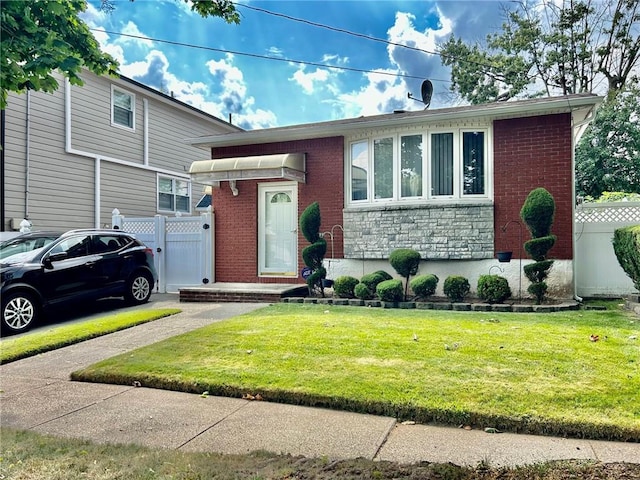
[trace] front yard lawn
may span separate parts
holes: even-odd
[[[215,395],[260,397],[265,400],[326,407],[393,416],[401,419],[522,432],[620,440],[640,441],[640,320],[622,309],[602,311],[575,311],[539,314],[402,310],[299,304],[280,304],[224,321],[101,362],[72,375],[77,380],[130,384],[137,381],[144,386]]]

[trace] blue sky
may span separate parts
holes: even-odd
[[[410,92],[419,99],[422,80],[429,78],[435,87],[431,108],[454,105],[457,101],[450,93],[449,72],[438,56],[394,45],[408,45],[431,53],[452,34],[467,40],[482,39],[501,25],[501,3],[496,1],[416,0],[397,1],[375,0],[239,0],[236,5],[241,17],[240,25],[228,24],[218,18],[203,18],[191,12],[183,0],[155,0],[115,1],[116,9],[110,13],[99,11],[99,0],[89,0],[89,7],[82,17],[89,25],[104,49],[119,61],[122,74],[154,88],[173,93],[176,98],[219,117],[248,130],[387,113],[397,109],[420,110],[424,105],[406,96]],[[353,70],[332,69],[323,65],[345,67]],[[338,30],[345,30],[359,35],[351,35]]]

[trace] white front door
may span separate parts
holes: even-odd
[[[297,276],[297,259],[298,255],[297,240],[297,183],[293,182],[272,183],[258,184],[259,199],[258,203],[259,213],[258,219],[259,269],[259,276]]]

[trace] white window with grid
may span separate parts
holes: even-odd
[[[111,96],[111,125],[132,130],[135,131],[135,95],[112,85]]]
[[[191,213],[191,184],[189,180],[161,175],[157,176],[157,187],[158,197],[157,208],[159,212],[184,213]]]
[[[346,186],[349,192],[349,203],[353,205],[363,205],[375,203],[386,203],[447,200],[465,200],[475,198],[490,198],[491,187],[489,170],[491,166],[490,133],[489,128],[449,128],[394,134],[358,140],[350,143],[348,151],[350,167],[347,172]]]

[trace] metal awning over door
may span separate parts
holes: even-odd
[[[306,159],[304,153],[282,154],[238,157],[215,159],[196,161],[192,163],[189,172],[193,180],[202,183],[255,179],[285,179],[305,183],[305,163]]]

